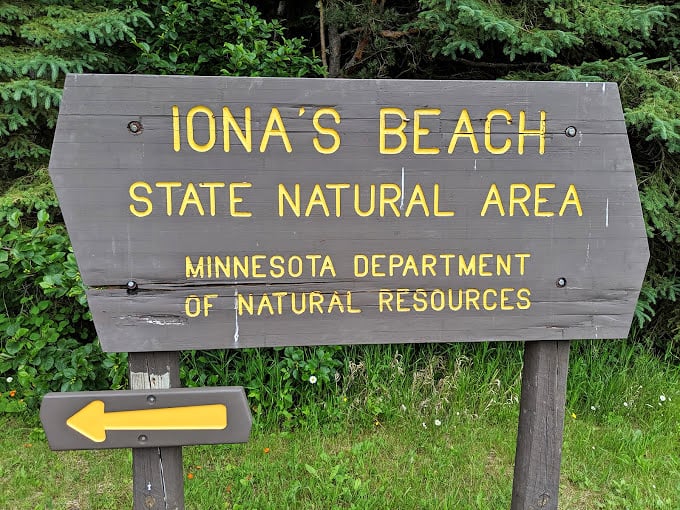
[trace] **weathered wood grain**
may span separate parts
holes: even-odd
[[[178,350],[192,348],[228,348],[294,344],[614,338],[626,336],[649,255],[630,152],[617,87],[610,83],[408,81],[70,75],[66,83],[49,169],[58,194],[102,345],[106,351]],[[464,275],[455,269],[387,274],[379,267],[365,275],[355,273],[354,256],[447,256],[511,255],[529,253],[523,273],[515,265],[510,274]],[[207,258],[329,256],[335,271],[312,271],[308,262],[301,273],[276,276],[264,271],[227,277],[208,275]],[[503,288],[530,290],[531,307],[502,310],[501,302],[463,306],[461,310],[414,310],[414,292],[467,289],[500,293]],[[270,313],[265,303],[259,314],[239,313],[236,297],[253,295],[254,305],[276,292],[321,293],[327,306],[334,292],[350,295],[360,313],[315,311]],[[400,154],[380,154],[380,109],[390,107],[404,110],[406,147]],[[252,108],[252,152],[246,152],[231,128],[229,152],[225,152],[223,120],[226,105],[242,127],[245,107]],[[366,210],[372,186],[384,185],[386,196],[401,193],[393,208],[362,217],[354,209],[354,185],[358,186],[359,205]],[[318,108],[335,108],[341,123],[325,114],[319,124],[336,130],[341,141],[336,153],[320,154],[313,139],[328,147],[332,138],[315,130],[311,117]],[[518,112],[526,111],[526,129],[538,129],[540,111],[546,111],[545,150],[540,155],[538,136],[526,136],[523,155],[518,153]],[[204,153],[189,148],[187,111],[198,104],[211,109],[213,121],[204,112],[194,115],[194,139],[199,145],[208,143],[210,121],[215,123],[215,145]],[[259,148],[273,107],[278,109],[293,151],[288,153],[280,135],[273,134],[264,153]],[[468,110],[479,152],[468,139],[460,137],[452,154],[447,149],[463,109]],[[490,145],[512,144],[504,155],[487,150],[484,134],[488,113],[504,109],[513,117],[510,124],[497,115],[491,119]],[[212,294],[208,315],[186,316],[187,298]],[[285,202],[279,210],[279,184],[291,193],[300,186],[301,212],[299,218]],[[510,187],[523,184],[532,192],[525,211],[517,204],[510,215]],[[401,311],[380,308],[379,297],[383,289],[412,291],[399,295]],[[420,147],[439,148],[438,154],[419,154],[414,150],[417,109],[441,113],[420,115]],[[130,186],[142,182],[152,191],[134,188],[153,204],[149,215],[135,216],[129,207],[145,212],[145,202],[133,199]],[[505,209],[491,204],[482,217],[483,205],[495,184]],[[203,276],[186,274],[186,257],[195,265],[202,256],[206,265]],[[563,203],[570,185],[577,191],[581,209]],[[177,106],[180,137],[178,152],[173,137],[173,109]],[[237,202],[232,205],[228,183],[250,183],[250,187],[236,187]],[[317,183],[324,197],[309,207]],[[399,116],[386,116],[387,127],[399,125]],[[135,135],[128,128],[130,122],[140,122],[141,130]],[[398,135],[388,135],[388,147],[400,142]],[[127,281],[136,282],[136,292],[127,294]],[[179,182],[167,193],[160,183]],[[435,208],[456,215],[435,217]],[[225,183],[211,190],[200,183]],[[555,287],[559,278],[566,278],[566,287]],[[349,189],[332,189],[333,184],[347,184]],[[548,201],[534,204],[537,194]],[[247,211],[248,218],[232,214]],[[575,136],[565,135],[571,125]]]
[[[570,342],[557,342],[539,341],[525,343],[520,410],[513,483],[512,510],[557,510],[558,506],[559,484],[565,411],[566,387]]]
[[[133,448],[133,510],[184,510],[184,482],[181,445],[155,448]],[[175,352],[130,353],[128,358],[131,389],[155,390],[181,386],[179,375],[179,355]]]

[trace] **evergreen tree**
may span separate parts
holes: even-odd
[[[120,382],[120,376],[108,371],[116,364],[116,358],[104,356],[97,346],[79,275],[64,226],[58,220],[60,215],[57,202],[45,167],[47,162],[65,75],[70,72],[125,72],[130,68],[121,54],[134,39],[134,30],[141,25],[150,25],[150,20],[143,12],[133,9],[111,10],[96,2],[36,1],[0,3],[0,286],[2,290],[2,306],[0,315],[0,392],[6,390],[5,377],[12,377],[20,398],[0,400],[0,411],[15,412],[38,405],[40,397],[47,391],[104,388]]]
[[[135,9],[113,10],[104,8],[105,2],[36,1],[0,3],[0,129],[0,179],[7,185],[16,177],[23,175],[47,161],[65,74],[69,72],[123,72],[129,70],[120,55],[120,45],[129,44],[134,38],[134,30],[141,24],[149,25],[151,20],[142,12]]]
[[[328,34],[337,34],[329,50],[338,60],[328,72],[346,76],[457,79],[495,79],[613,81],[619,84],[651,247],[651,260],[636,312],[635,331],[664,352],[680,353],[680,195],[680,72],[678,68],[680,41],[680,5],[671,1],[640,3],[633,1],[587,0],[422,0],[418,2],[389,2],[370,0],[328,0],[323,3]]]

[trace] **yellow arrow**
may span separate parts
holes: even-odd
[[[223,404],[217,404],[112,412],[106,413],[104,402],[96,399],[71,416],[66,422],[69,427],[95,442],[102,442],[106,440],[106,430],[221,430],[227,427],[227,407]]]

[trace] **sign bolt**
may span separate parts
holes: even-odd
[[[567,281],[566,278],[562,277],[559,277],[556,282],[556,286],[559,288],[563,288],[567,285]]]
[[[577,129],[573,126],[570,126],[565,129],[565,133],[567,137],[575,137],[577,133]]]
[[[154,395],[151,395],[147,396],[147,402],[152,405],[155,404],[156,400],[156,398]]]
[[[147,436],[142,434],[138,437],[138,441],[141,443],[145,443],[148,439],[148,437]]]
[[[128,294],[131,294],[137,291],[138,290],[138,286],[137,282],[131,280],[127,282],[126,286]]]
[[[128,123],[127,127],[129,131],[133,134],[138,135],[139,133],[140,135],[143,130],[143,125],[138,121],[132,121]]]

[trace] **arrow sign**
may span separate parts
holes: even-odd
[[[215,388],[184,388],[178,389],[57,393],[46,394],[41,407],[41,419],[52,450],[177,446],[200,444],[238,443],[248,441],[252,421],[244,390],[240,387],[219,387]]]
[[[157,409],[112,412],[105,413],[105,403],[100,400],[94,400],[72,416],[66,422],[69,427],[77,431],[94,442],[102,442],[106,440],[106,430],[219,430],[227,427],[227,407],[223,404],[218,404]]]

